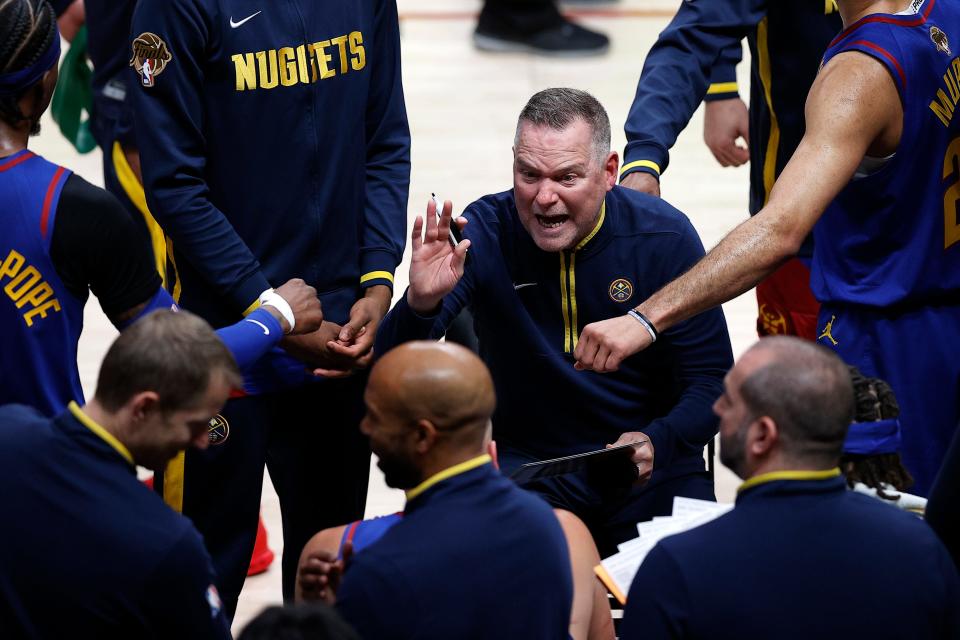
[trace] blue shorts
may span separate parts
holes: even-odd
[[[883,378],[891,385],[899,404],[902,433],[901,457],[916,481],[910,492],[924,496],[928,494],[943,457],[960,422],[960,306],[932,306],[902,310],[888,310],[864,307],[824,304],[820,312],[817,332],[818,342],[837,352],[845,362],[857,366],[866,376]]]

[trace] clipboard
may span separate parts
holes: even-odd
[[[563,457],[524,464],[509,477],[520,486],[536,481],[570,473],[585,472],[588,476],[599,477],[614,484],[630,486],[638,477],[638,470],[631,459],[636,447],[645,445],[647,441],[642,441]]]

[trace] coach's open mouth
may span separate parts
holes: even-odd
[[[569,216],[565,215],[550,216],[536,215],[536,218],[540,226],[549,229],[556,228],[560,226],[569,219]]]

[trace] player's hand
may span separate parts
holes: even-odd
[[[353,545],[351,541],[346,541],[341,549],[342,559],[337,559],[335,555],[325,551],[318,551],[301,557],[297,573],[297,601],[321,601],[329,605],[334,605],[336,601],[336,593],[339,588],[344,573],[353,553]]]
[[[307,364],[314,375],[325,377],[337,378],[349,376],[353,373],[355,364],[354,359],[343,356],[331,350],[330,345],[336,341],[342,328],[339,324],[328,321],[322,324],[316,331],[307,334],[285,337],[281,342],[281,346],[291,355]]]
[[[630,460],[637,466],[638,472],[638,477],[637,484],[644,484],[649,480],[652,473],[654,460],[654,447],[648,436],[641,432],[625,432],[620,436],[616,442],[612,444],[608,444],[606,448],[610,448],[633,443],[645,443],[642,445],[635,445],[633,454]]]
[[[704,141],[722,167],[738,167],[749,161],[749,118],[748,109],[743,100],[738,97],[729,99],[705,102]],[[744,141],[742,146],[737,143],[740,138]]]
[[[591,370],[601,373],[616,371],[624,359],[646,348],[652,343],[651,336],[643,326],[628,314],[606,320],[585,325],[573,354],[576,361],[574,366],[578,370]]]
[[[373,355],[372,349],[379,324],[389,309],[392,295],[391,289],[385,285],[376,285],[366,289],[364,297],[355,302],[351,310],[349,320],[342,328],[336,340],[329,345],[331,351],[354,361],[354,368],[363,368],[368,367]]]
[[[72,42],[78,31],[82,28],[85,23],[85,8],[83,0],[73,0],[57,20],[59,30],[61,34],[67,42]]]
[[[653,196],[660,197],[661,196],[659,179],[651,174],[643,171],[636,171],[624,177],[620,182],[621,186],[645,193]]]
[[[276,289],[276,293],[282,297],[290,306],[294,315],[294,325],[293,335],[309,333],[319,329],[323,320],[323,315],[320,302],[315,288],[305,283],[302,279],[295,278],[288,281]],[[270,309],[274,316],[278,318],[285,334],[289,331],[289,325],[279,312],[273,313],[275,309],[268,305],[263,306]]]
[[[426,315],[431,313],[437,308],[444,296],[451,292],[463,275],[467,251],[471,242],[465,239],[454,249],[450,243],[450,227],[452,220],[452,205],[449,200],[444,203],[441,218],[437,221],[434,201],[428,201],[425,226],[423,218],[417,215],[412,232],[412,253],[407,301],[413,311]],[[459,217],[455,222],[461,230],[466,224],[466,219]]]

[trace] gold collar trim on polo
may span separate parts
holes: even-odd
[[[485,454],[471,459],[448,468],[432,476],[411,490],[406,491],[407,502],[417,497],[433,486],[442,481],[486,464],[492,462],[491,455]]]
[[[131,466],[135,465],[133,457],[129,450],[113,435],[87,415],[82,410],[73,400],[68,405],[68,409],[78,421],[103,440],[119,453]]]
[[[738,494],[743,491],[761,484],[782,480],[806,481],[815,480],[823,480],[840,476],[840,469],[836,467],[831,469],[818,471],[792,470],[778,471],[762,474],[751,478],[742,483],[737,490]]]
[[[601,205],[600,213],[596,224],[592,231],[574,247],[573,251],[579,251],[591,240],[596,236],[603,224],[605,219],[605,198]]]

